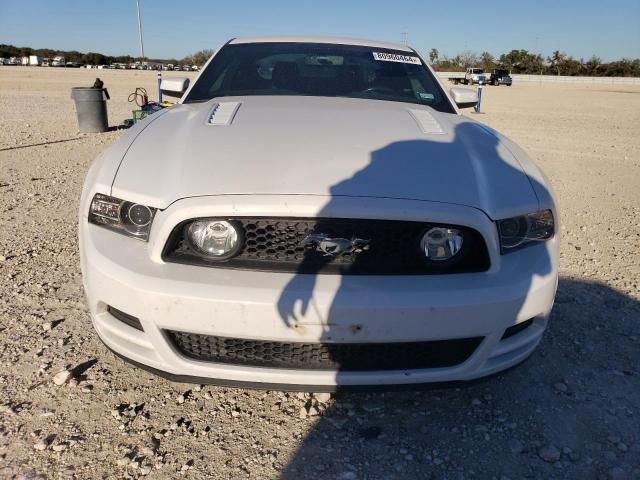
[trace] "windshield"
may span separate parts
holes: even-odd
[[[476,68],[475,69],[471,69],[471,73],[476,74],[482,74],[484,70]]]
[[[300,43],[253,43],[249,44],[228,44],[221,49],[200,76],[187,97],[184,103],[228,96],[276,95],[290,95],[357,98],[405,102],[431,106],[437,110],[454,113],[454,110],[435,79],[415,53],[370,47],[330,44]]]

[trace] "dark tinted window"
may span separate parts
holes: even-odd
[[[256,43],[250,44],[225,45],[202,73],[185,102],[209,100],[216,97],[262,95],[299,95],[372,99],[413,103],[431,106],[437,110],[454,113],[453,109],[433,76],[414,53],[369,47],[328,44],[298,43]]]

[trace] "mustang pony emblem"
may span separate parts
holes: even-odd
[[[315,247],[315,250],[322,253],[326,256],[335,256],[348,251],[352,251],[359,253],[364,250],[368,250],[369,246],[370,240],[355,238],[350,240],[345,238],[332,238],[327,235],[319,233],[318,234],[312,233],[307,236],[299,245],[306,247],[311,246]]]

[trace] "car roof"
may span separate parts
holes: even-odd
[[[228,43],[233,44],[264,43],[319,43],[364,46],[377,48],[390,49],[411,52],[414,50],[407,45],[371,40],[357,39],[342,37],[314,36],[257,36],[255,37],[242,37],[233,39]]]

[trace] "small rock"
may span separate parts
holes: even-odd
[[[53,326],[52,322],[46,322],[42,324],[42,327],[43,331],[47,332],[52,330]]]
[[[67,445],[65,444],[57,444],[51,447],[56,452],[62,452],[66,450],[67,449]]]
[[[336,477],[337,479],[338,480],[356,480],[357,478],[357,474],[356,476],[355,472],[350,471],[346,471],[341,473]]]
[[[7,414],[11,416],[17,415],[16,414],[16,412],[14,411],[12,406],[8,404],[5,405],[1,406],[0,407],[0,412]]]
[[[309,416],[317,416],[319,413],[317,409],[315,407],[311,406],[308,410],[308,412],[307,412]]]
[[[70,371],[65,369],[56,374],[53,378],[54,385],[61,386],[68,382],[72,377],[72,372]]]
[[[144,466],[140,468],[140,474],[144,476],[145,476],[151,473],[152,469],[150,466]]]
[[[42,451],[46,450],[48,446],[48,442],[44,439],[43,439],[39,441],[34,445],[34,449],[41,451]]]
[[[564,393],[565,393],[568,391],[568,387],[565,383],[561,382],[558,382],[554,384],[554,388],[558,391]]]
[[[303,419],[307,417],[307,412],[305,408],[303,407],[301,407],[299,411],[299,418]]]
[[[511,452],[515,454],[523,453],[524,447],[523,443],[518,440],[513,440],[515,441],[510,442],[509,447]]]
[[[183,404],[185,401],[185,396],[182,394],[180,394],[176,399],[178,404]]]
[[[551,463],[555,463],[560,459],[561,455],[560,450],[553,445],[548,445],[541,448],[538,453],[540,457],[545,461]]]
[[[608,472],[608,478],[611,480],[626,480],[630,478],[624,470],[620,467],[612,467]]]
[[[315,392],[314,397],[318,402],[323,404],[328,402],[331,398],[331,394],[326,392],[321,392],[323,393],[316,393]]]

